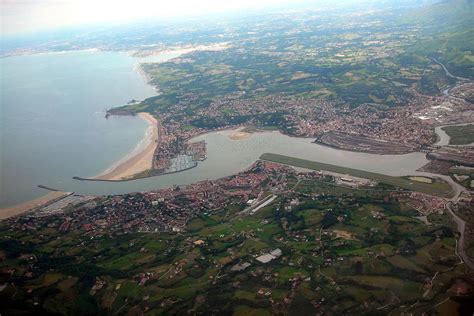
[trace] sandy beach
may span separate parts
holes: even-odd
[[[151,169],[154,151],[157,145],[158,137],[158,122],[154,117],[147,113],[139,113],[140,117],[147,121],[149,125],[144,141],[146,144],[140,151],[125,161],[119,164],[111,170],[99,176],[95,177],[95,179],[108,180],[120,180],[128,178],[143,171]],[[64,197],[70,194],[70,192],[52,191],[45,195],[35,199],[9,207],[3,208],[0,209],[0,220],[19,215],[57,199]]]
[[[147,131],[145,142],[148,144],[141,150],[129,159],[121,163],[112,169],[98,176],[94,177],[94,179],[103,180],[123,180],[131,177],[134,175],[152,168],[153,157],[157,144],[159,135],[158,134],[158,122],[152,115],[143,112],[138,114],[138,115],[149,123],[149,127]]]
[[[6,219],[15,216],[22,214],[47,203],[60,198],[72,194],[69,192],[56,191],[52,191],[47,194],[36,199],[19,204],[13,206],[0,209],[0,220]]]
[[[140,58],[163,54],[168,54],[172,53],[180,55],[184,55],[192,52],[199,51],[218,51],[225,50],[230,47],[230,42],[221,42],[223,43],[218,43],[207,45],[192,45],[169,47],[166,49],[161,49],[159,48],[154,50],[140,51],[136,51],[131,54],[134,57],[138,57]]]

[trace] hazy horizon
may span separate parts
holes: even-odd
[[[433,0],[412,0],[396,1],[388,0],[384,1],[366,0],[362,1],[346,0],[329,1],[323,0],[246,0],[227,2],[215,0],[205,0],[197,2],[191,0],[163,1],[139,0],[135,1],[125,0],[118,1],[106,0],[95,1],[91,0],[50,0],[46,1],[32,0],[1,0],[0,5],[2,21],[1,28],[1,37],[11,37],[31,35],[41,32],[51,32],[65,29],[104,26],[116,26],[148,20],[174,20],[182,18],[197,18],[212,14],[247,13],[253,10],[264,10],[282,7],[295,7],[301,5],[318,7],[328,5],[335,6],[343,4],[361,4],[368,3],[378,5],[384,5],[393,3],[402,4],[419,4],[437,1]]]
[[[194,1],[190,0],[166,1],[152,1],[148,0],[128,1],[119,1],[105,0],[97,1],[87,0],[83,1],[73,0],[51,0],[47,1],[27,0],[17,1],[1,0],[2,21],[2,36],[9,36],[35,32],[56,30],[66,27],[81,27],[107,23],[114,24],[123,24],[150,18],[160,18],[165,19],[183,17],[195,17],[207,14],[220,13],[252,9],[263,9],[283,4],[299,2],[304,1],[274,0],[244,0],[236,2],[226,2],[214,0]]]

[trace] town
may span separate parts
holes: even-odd
[[[132,300],[144,312],[151,310],[178,312],[189,307],[189,302],[200,301],[197,311],[214,305],[225,309],[224,297],[218,292],[232,293],[232,299],[249,304],[258,303],[274,310],[290,310],[304,302],[308,309],[324,312],[349,311],[363,312],[391,306],[392,298],[390,292],[396,291],[398,300],[408,302],[417,297],[423,301],[412,307],[397,307],[407,311],[419,311],[444,297],[446,285],[453,292],[468,285],[462,281],[469,269],[456,256],[455,235],[445,215],[447,199],[414,192],[399,191],[363,179],[319,171],[297,171],[291,167],[260,160],[243,172],[226,178],[148,192],[101,197],[71,195],[20,217],[8,219],[0,225],[1,261],[1,296],[20,292],[27,305],[23,307],[66,312],[57,301],[64,295],[86,295],[107,312],[122,310]],[[361,297],[362,289],[370,284],[381,292],[376,300]],[[329,296],[333,292],[347,295],[344,304],[334,304],[336,298]],[[197,290],[198,285],[203,292],[193,299],[185,289]],[[461,205],[472,205],[474,198],[466,194]],[[408,281],[411,289],[406,293],[400,289]],[[384,275],[378,274],[380,264],[386,265]],[[87,294],[78,293],[78,284]],[[399,279],[401,272],[409,281]],[[419,257],[422,250],[429,257]],[[363,304],[353,304],[362,299]]]

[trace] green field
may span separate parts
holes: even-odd
[[[356,190],[319,179],[305,179],[297,183],[290,180],[284,188],[295,187],[281,192],[277,200],[252,215],[238,216],[247,204],[236,204],[201,213],[189,220],[185,230],[179,233],[155,233],[123,232],[120,224],[88,232],[80,227],[64,232],[59,228],[65,217],[77,218],[81,213],[77,209],[43,218],[24,218],[14,222],[0,223],[0,271],[16,270],[0,275],[0,283],[9,285],[0,294],[1,301],[0,314],[15,315],[21,311],[36,312],[45,314],[86,315],[101,314],[116,315],[145,313],[155,315],[182,315],[193,309],[193,314],[210,314],[214,311],[227,315],[274,315],[271,301],[279,303],[280,315],[313,315],[317,313],[328,315],[376,315],[384,307],[384,313],[401,314],[416,300],[420,301],[418,308],[423,312],[442,302],[448,289],[458,282],[472,284],[472,274],[465,265],[458,264],[454,231],[445,223],[446,217],[430,218],[431,226],[415,218],[418,212],[386,191],[363,188]],[[265,264],[258,261],[256,257],[277,248],[282,251],[282,256]],[[425,296],[424,281],[432,278],[438,272],[431,291]],[[284,171],[270,174],[269,187],[283,175]],[[235,272],[233,266],[245,262],[250,265],[244,270]],[[35,223],[37,230],[25,231],[20,228],[25,224]],[[198,247],[192,242],[199,239],[206,242]],[[296,199],[297,205],[290,204]]]
[[[464,145],[469,144],[474,142],[474,124],[468,124],[470,125],[460,126],[451,126],[442,128],[442,130],[446,132],[450,138],[450,140],[449,144],[452,145]]]
[[[367,179],[390,185],[407,190],[445,197],[450,197],[454,194],[451,188],[447,183],[437,181],[433,183],[426,183],[415,181],[400,177],[396,177],[354,169],[328,164],[312,161],[270,153],[265,153],[259,158],[262,160],[270,161],[313,170],[323,170]]]

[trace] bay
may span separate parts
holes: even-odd
[[[45,194],[45,190],[38,188],[39,183],[55,188],[74,187],[73,175],[82,174],[92,176],[98,174],[123,156],[132,151],[143,136],[147,127],[146,122],[137,117],[112,117],[105,120],[105,110],[114,106],[122,105],[134,98],[142,99],[156,94],[154,90],[138,72],[138,60],[123,52],[75,51],[71,52],[18,56],[0,59],[0,94],[0,208],[27,201]]]

